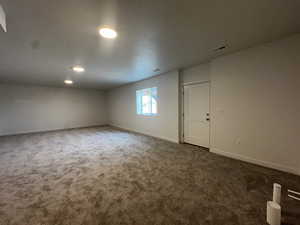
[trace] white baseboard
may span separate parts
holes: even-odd
[[[158,135],[154,135],[154,134],[148,132],[142,131],[132,128],[130,128],[122,126],[116,124],[110,123],[109,125],[113,127],[118,128],[124,130],[133,132],[145,135],[168,141],[179,144],[179,140],[178,140],[168,137]]]
[[[216,148],[212,148],[211,147],[210,152],[221,155],[231,158],[243,161],[250,163],[259,165],[265,167],[274,169],[294,174],[300,176],[300,171],[299,171],[295,168],[288,167],[284,166],[274,163],[260,160],[238,154],[227,152],[220,150]]]
[[[0,133],[0,137],[7,136],[22,135],[27,134],[44,133],[49,132],[60,131],[76,129],[80,129],[89,128],[97,127],[110,126],[106,123],[104,124],[99,124],[83,126],[74,126],[66,128],[62,128],[44,129],[40,129],[28,130],[24,131],[12,132]]]

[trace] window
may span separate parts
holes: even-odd
[[[149,115],[149,116],[158,114],[157,113],[157,87],[152,87],[154,88],[150,88],[139,90],[136,91],[137,114],[140,115]]]

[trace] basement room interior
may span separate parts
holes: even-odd
[[[0,225],[300,225],[300,79],[300,0],[166,0],[162,1],[154,0],[0,0]]]

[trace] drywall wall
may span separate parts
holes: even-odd
[[[107,93],[109,113],[109,123],[114,126],[146,134],[157,137],[176,142],[178,142],[178,100],[179,78],[178,72],[175,71],[138,82],[120,87],[112,90]],[[136,90],[142,89],[152,87],[158,87],[158,114],[154,116],[149,116],[137,115],[136,110]]]
[[[300,132],[300,122],[299,118],[300,112],[300,35],[296,35],[286,39],[277,41],[271,43],[241,51],[237,53],[220,57],[212,61],[211,66],[211,113],[212,117],[211,128],[211,151],[231,157],[290,172],[300,175],[300,140],[299,136]]]
[[[0,84],[0,135],[5,135],[23,133],[52,130],[90,126],[97,125],[102,125],[107,123],[107,117],[104,94],[100,91],[84,89],[62,88],[57,88],[34,86],[13,85],[7,84]]]
[[[206,82],[210,81],[210,62],[206,62],[208,63],[203,63],[199,65],[185,69],[181,72],[181,80],[182,84],[187,84],[197,82]]]

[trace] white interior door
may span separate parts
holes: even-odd
[[[209,131],[210,127],[209,106],[209,83],[207,82],[205,83],[201,83],[188,85],[184,86],[184,142],[204,147],[209,148]]]

